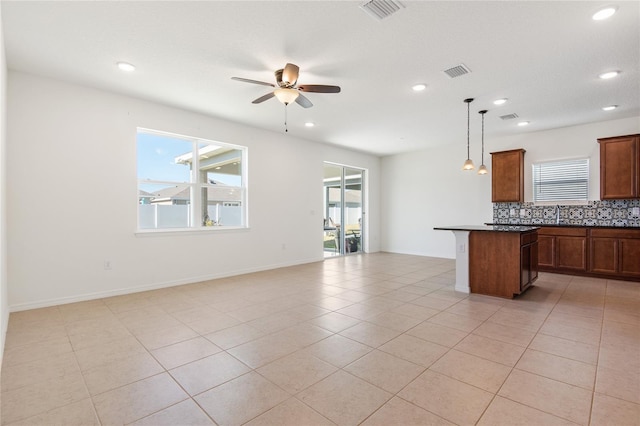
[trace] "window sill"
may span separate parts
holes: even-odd
[[[169,236],[178,235],[205,235],[213,233],[240,232],[249,230],[249,227],[236,227],[214,226],[209,227],[195,228],[179,228],[157,229],[139,229],[134,232],[135,237]]]

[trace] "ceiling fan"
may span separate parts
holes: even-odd
[[[254,100],[252,104],[259,104],[275,96],[281,102],[286,105],[294,101],[303,107],[308,108],[313,106],[309,99],[299,92],[332,93],[339,93],[341,90],[339,86],[325,85],[301,85],[297,86],[297,82],[299,74],[299,68],[296,64],[287,63],[283,69],[279,69],[274,72],[277,85],[270,83],[254,80],[237,77],[232,77],[233,80],[277,88],[275,90]]]

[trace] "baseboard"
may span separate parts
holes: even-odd
[[[318,262],[323,261],[324,257],[316,257],[318,258],[305,259],[277,264],[265,265],[260,267],[240,269],[221,274],[212,274],[156,283],[140,286],[116,289],[100,292],[88,293],[76,296],[63,297],[11,305],[9,307],[9,312],[15,312],[80,302],[111,297],[177,286],[224,278],[246,274]]]

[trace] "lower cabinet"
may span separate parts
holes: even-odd
[[[558,270],[581,272],[587,271],[587,229],[583,228],[571,228],[543,227],[538,230],[539,237],[539,266],[541,270],[548,271],[560,271]]]
[[[640,230],[612,229],[592,229],[590,241],[590,255],[589,272],[610,275],[614,275],[624,278],[640,278]]]
[[[510,298],[525,291],[538,277],[538,252],[537,231],[523,232],[498,232],[472,231],[469,236],[469,282],[471,292],[488,295]]]
[[[622,228],[624,229],[577,227],[542,227],[538,230],[539,258],[539,267],[541,271],[585,275],[598,277],[640,280],[640,229]]]

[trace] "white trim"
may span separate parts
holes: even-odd
[[[204,226],[200,228],[162,228],[138,229],[133,232],[136,237],[163,236],[172,235],[206,235],[209,233],[228,232],[233,231],[250,231],[249,227],[216,226]]]
[[[101,292],[89,293],[77,296],[73,296],[50,299],[33,302],[17,304],[9,306],[9,312],[16,312],[33,309],[42,308],[87,301],[143,292],[188,284],[192,284],[212,280],[245,274],[266,271],[275,269],[325,261],[321,255],[320,257],[276,264],[253,268],[245,268],[222,274],[212,274],[146,285],[133,287],[129,287]]]

